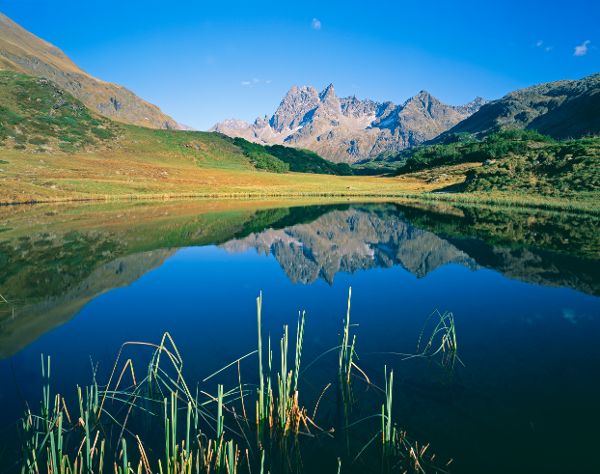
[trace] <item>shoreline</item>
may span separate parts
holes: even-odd
[[[522,195],[502,194],[498,195],[480,194],[425,192],[421,193],[391,192],[380,193],[308,192],[252,193],[236,192],[230,193],[218,192],[214,193],[173,193],[151,194],[96,195],[76,197],[66,197],[43,199],[36,199],[9,201],[0,201],[0,207],[4,207],[49,204],[88,203],[97,202],[158,201],[195,200],[216,200],[220,201],[253,200],[280,198],[293,200],[314,199],[333,200],[340,199],[358,201],[365,199],[371,200],[406,199],[429,202],[443,202],[459,204],[529,209],[538,209],[587,214],[600,215],[600,205],[592,198],[574,201],[568,198],[541,198],[529,195]]]

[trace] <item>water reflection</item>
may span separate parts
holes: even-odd
[[[34,207],[23,210],[6,209],[0,234],[0,292],[7,301],[0,301],[0,358],[11,356],[46,332],[72,318],[87,303],[110,289],[129,285],[147,272],[159,266],[180,247],[217,244],[229,252],[242,252],[252,248],[263,254],[273,254],[292,283],[310,284],[321,279],[331,284],[337,273],[400,266],[419,278],[446,264],[457,264],[473,270],[482,267],[490,268],[512,278],[548,286],[564,286],[595,295],[600,294],[600,238],[597,233],[598,217],[582,215],[564,215],[541,211],[521,212],[484,208],[409,203],[359,205],[355,204],[304,206],[277,208],[268,203],[238,208],[232,203],[221,206],[211,203],[184,202],[167,204],[48,207]]]
[[[380,267],[386,268],[399,265],[418,277],[423,277],[440,266],[450,263],[455,263],[476,269],[475,261],[452,244],[432,233],[414,226],[405,217],[400,209],[393,207],[353,207],[345,210],[333,210],[309,223],[288,226],[282,229],[268,229],[240,239],[233,239],[221,246],[228,251],[241,252],[254,248],[261,253],[274,255],[291,281],[309,284],[320,278],[331,284],[337,272],[352,272]]]
[[[295,325],[297,310],[307,310],[306,344],[302,355],[308,363],[337,343],[349,285],[353,287],[353,312],[361,369],[381,385],[384,364],[394,369],[398,420],[417,439],[431,442],[437,453],[456,460],[454,472],[513,472],[516,464],[525,472],[571,472],[574,452],[593,452],[600,415],[598,410],[600,354],[595,348],[600,329],[600,293],[598,220],[595,216],[414,203],[284,206],[272,203],[184,202],[19,207],[0,209],[0,292],[7,300],[0,303],[0,376],[0,398],[0,465],[11,449],[3,440],[15,438],[14,422],[23,411],[24,403],[39,403],[39,353],[52,354],[53,390],[71,394],[75,385],[89,382],[92,362],[101,381],[106,380],[120,346],[125,340],[158,341],[165,330],[173,335],[186,362],[186,377],[194,383],[256,348],[255,295],[262,289],[265,295],[264,332],[277,338],[284,324]],[[428,315],[435,309],[454,312],[460,360],[452,374],[420,358],[402,361],[390,353],[413,353]],[[324,360],[307,371],[305,402],[312,407],[328,382],[327,367],[336,369],[337,360]],[[575,459],[577,472],[597,472],[597,459]],[[369,416],[381,409],[377,396],[363,414]],[[250,383],[254,360],[241,367]],[[228,386],[238,384],[237,373],[222,381]]]

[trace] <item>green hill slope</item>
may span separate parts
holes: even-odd
[[[106,145],[107,141],[115,136],[117,128],[112,122],[92,112],[79,101],[63,91],[46,79],[39,79],[16,73],[0,71],[0,146],[4,147],[41,152],[49,152],[61,150],[67,152],[94,146]]]
[[[92,153],[113,151],[128,154],[136,154],[169,157],[172,153],[193,158],[200,166],[228,169],[255,169],[281,173],[289,171],[326,174],[352,174],[350,167],[332,164],[312,152],[283,147],[266,147],[250,143],[242,139],[233,139],[216,133],[175,131],[149,129],[114,122],[90,110],[80,101],[50,81],[8,71],[0,71],[0,148],[47,154],[84,152]]]
[[[521,130],[508,130],[494,133],[480,140],[469,137],[455,137],[455,141],[442,144],[424,146],[410,151],[396,158],[400,167],[398,173],[403,174],[426,170],[439,169],[441,173],[445,167],[466,163],[483,164],[468,171],[465,182],[454,189],[468,192],[489,191],[503,191],[549,195],[566,195],[574,193],[600,192],[600,137],[593,137],[559,141],[533,131]]]

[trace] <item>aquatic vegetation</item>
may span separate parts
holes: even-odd
[[[263,345],[262,322],[262,293],[256,299],[258,347],[207,377],[193,389],[184,378],[182,357],[170,334],[166,332],[158,344],[131,341],[122,344],[106,385],[99,384],[94,370],[91,386],[76,389],[77,409],[68,408],[68,399],[51,391],[51,358],[42,356],[42,401],[38,415],[28,408],[21,422],[22,455],[19,461],[21,474],[44,472],[62,474],[113,472],[119,474],[133,472],[149,474],[236,473],[364,472],[365,466],[372,472],[445,472],[445,466],[437,466],[428,446],[413,441],[399,428],[393,416],[394,372],[384,370],[385,388],[378,388],[357,365],[356,336],[351,334],[350,313],[351,290],[340,344],[316,359],[321,360],[329,354],[338,353],[338,386],[340,397],[329,397],[330,382],[323,389],[310,413],[300,395],[307,367],[301,371],[306,315],[299,312],[295,335],[291,335],[286,324],[279,342],[278,366],[275,362],[270,335]],[[441,334],[441,351],[456,351],[456,336],[453,319],[448,313],[441,317],[419,357],[435,357],[434,342]],[[354,384],[365,384],[373,388],[367,393],[383,397],[381,412],[355,421],[353,405],[360,401],[352,394]],[[242,383],[241,362],[257,355],[258,384]],[[317,417],[326,397],[328,405],[342,404],[343,423],[336,429],[327,415]],[[238,383],[228,389],[218,382],[215,393],[206,385],[224,371],[237,368]],[[142,350],[150,350],[150,359],[142,375],[134,369],[134,361]],[[356,426],[363,433],[373,429],[368,438],[356,435]]]

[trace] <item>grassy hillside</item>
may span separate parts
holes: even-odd
[[[467,133],[482,136],[501,130],[512,129],[523,129],[534,130],[558,139],[577,138],[600,134],[600,74],[596,74],[577,80],[564,80],[542,84],[514,91],[501,98],[484,105],[480,110],[445,133],[442,137],[459,133]]]
[[[38,79],[22,74],[0,71],[0,147],[39,152],[52,152],[56,151],[71,152],[92,147],[106,147],[115,136],[118,128],[114,123],[93,113],[80,102],[45,79]]]
[[[75,98],[47,80],[7,71],[0,71],[0,147],[37,153],[118,151],[168,156],[176,153],[196,161],[201,166],[231,169],[254,169],[280,173],[291,171],[309,173],[351,175],[353,170],[347,165],[334,164],[309,151],[280,146],[267,147],[255,144],[239,138],[233,139],[220,134],[197,132],[177,132],[165,130],[153,130],[116,123],[91,111]]]
[[[516,130],[495,132],[479,141],[468,135],[459,135],[447,138],[447,143],[425,146],[409,151],[395,158],[400,167],[398,173],[403,174],[435,169],[442,170],[446,167],[462,164],[480,164],[483,166],[471,166],[466,172],[466,180],[460,187],[461,191],[472,192],[502,191],[548,195],[566,195],[574,193],[587,193],[600,191],[600,137],[558,141],[534,131]]]
[[[0,190],[0,203],[129,197],[202,196],[233,196],[256,195],[266,196],[343,195],[393,195],[430,190],[432,186],[412,177],[392,178],[367,178],[331,176],[332,173],[349,174],[348,167],[329,163],[311,152],[281,147],[264,147],[240,140],[234,140],[216,133],[157,130],[114,122],[89,110],[79,101],[49,81],[12,72],[0,71]],[[320,176],[313,173],[330,173]]]
[[[465,192],[478,191],[497,191],[522,192],[549,195],[570,195],[576,193],[598,193],[600,189],[600,137],[560,142],[547,142],[538,147],[530,146],[525,152],[508,154],[495,161],[490,160],[485,166],[470,171],[462,188]]]
[[[127,89],[119,85],[97,79],[82,70],[58,48],[30,33],[4,15],[0,12],[0,70],[12,71],[50,80],[61,88],[74,96],[95,112],[117,121],[154,128],[179,128],[178,123],[155,106],[145,101]]]
[[[598,139],[558,142],[531,132],[501,132],[480,140],[461,135],[445,144],[418,148],[397,157],[376,163],[367,170],[357,170],[346,165],[333,164],[306,150],[277,146],[266,147],[215,133],[157,130],[114,122],[89,110],[79,101],[49,81],[11,72],[0,72],[0,204],[29,202],[95,199],[177,197],[318,196],[325,197],[338,196],[393,197],[459,187],[470,193],[468,199],[499,200],[505,202],[532,203],[532,193],[571,198],[574,191],[588,201],[584,207],[590,209],[598,193]],[[355,176],[360,173],[380,173],[388,167],[402,167],[402,172],[385,176]],[[553,207],[565,207],[553,202]]]

